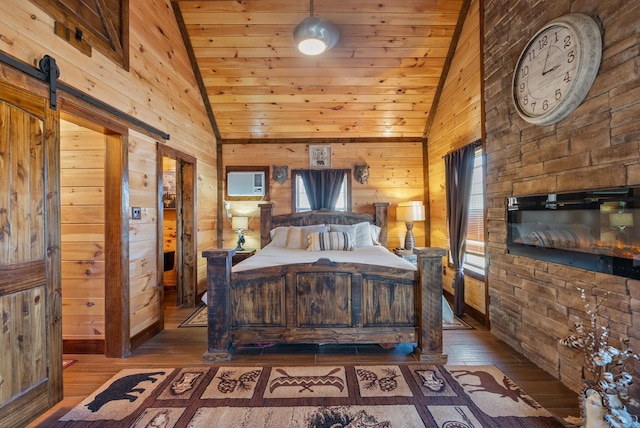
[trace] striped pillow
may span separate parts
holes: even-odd
[[[350,235],[346,232],[313,232],[308,237],[309,245],[307,249],[309,251],[318,251],[335,250],[350,251],[354,249],[354,245]]]

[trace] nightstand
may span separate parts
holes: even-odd
[[[256,251],[257,250],[254,249],[250,250],[236,251],[236,253],[232,258],[232,266],[250,257],[255,254]]]
[[[396,255],[414,264],[417,264],[417,254],[413,254],[413,250],[408,250],[397,248],[396,247],[393,251]]]

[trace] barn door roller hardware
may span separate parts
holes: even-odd
[[[50,108],[56,111],[57,103],[57,80],[60,75],[60,70],[56,63],[55,59],[49,56],[50,55],[45,55],[39,62],[39,68],[42,73],[44,73],[47,83],[48,81],[50,92]]]

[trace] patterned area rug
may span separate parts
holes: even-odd
[[[302,427],[357,427],[396,428],[424,427],[457,428],[506,427],[563,427],[562,423],[543,408],[494,366],[369,365],[358,366],[222,367],[131,369],[122,371],[59,420],[54,427],[212,427],[271,427],[275,428]]]
[[[178,326],[179,328],[186,327],[207,327],[207,305],[202,305],[196,309],[194,313],[192,314],[184,321]]]
[[[193,314],[188,317],[185,321],[181,323],[178,327],[207,327],[207,306],[199,306]],[[469,324],[457,317],[454,317],[454,323],[448,323],[443,321],[443,330],[449,330],[474,329]]]

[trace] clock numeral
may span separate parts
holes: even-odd
[[[520,92],[524,92],[524,91],[526,87],[525,83],[523,81],[519,86],[519,88]]]
[[[528,52],[529,61],[533,61],[534,60],[536,56],[535,51],[535,49],[533,49]]]
[[[542,108],[545,112],[548,109],[549,105],[548,106],[548,101],[545,99],[542,104]]]
[[[556,89],[555,94],[555,98],[556,100],[560,100],[562,96],[562,94],[560,89]]]
[[[567,63],[572,63],[575,59],[575,55],[574,51],[570,51],[568,54],[567,59]]]
[[[529,73],[529,69],[528,66],[524,66],[521,71],[521,76],[522,78],[526,78],[527,77]]]
[[[568,83],[572,80],[570,76],[569,72],[566,72],[563,80],[567,83]]]
[[[548,37],[545,35],[540,39],[538,43],[539,43],[539,48],[542,49],[548,45]]]
[[[531,104],[531,110],[532,112],[535,111],[536,101],[533,101]]]
[[[572,44],[571,40],[571,36],[569,35],[567,35],[564,39],[564,47],[565,49],[571,46]]]
[[[525,95],[523,98],[523,103],[524,105],[528,105],[528,95]]]

